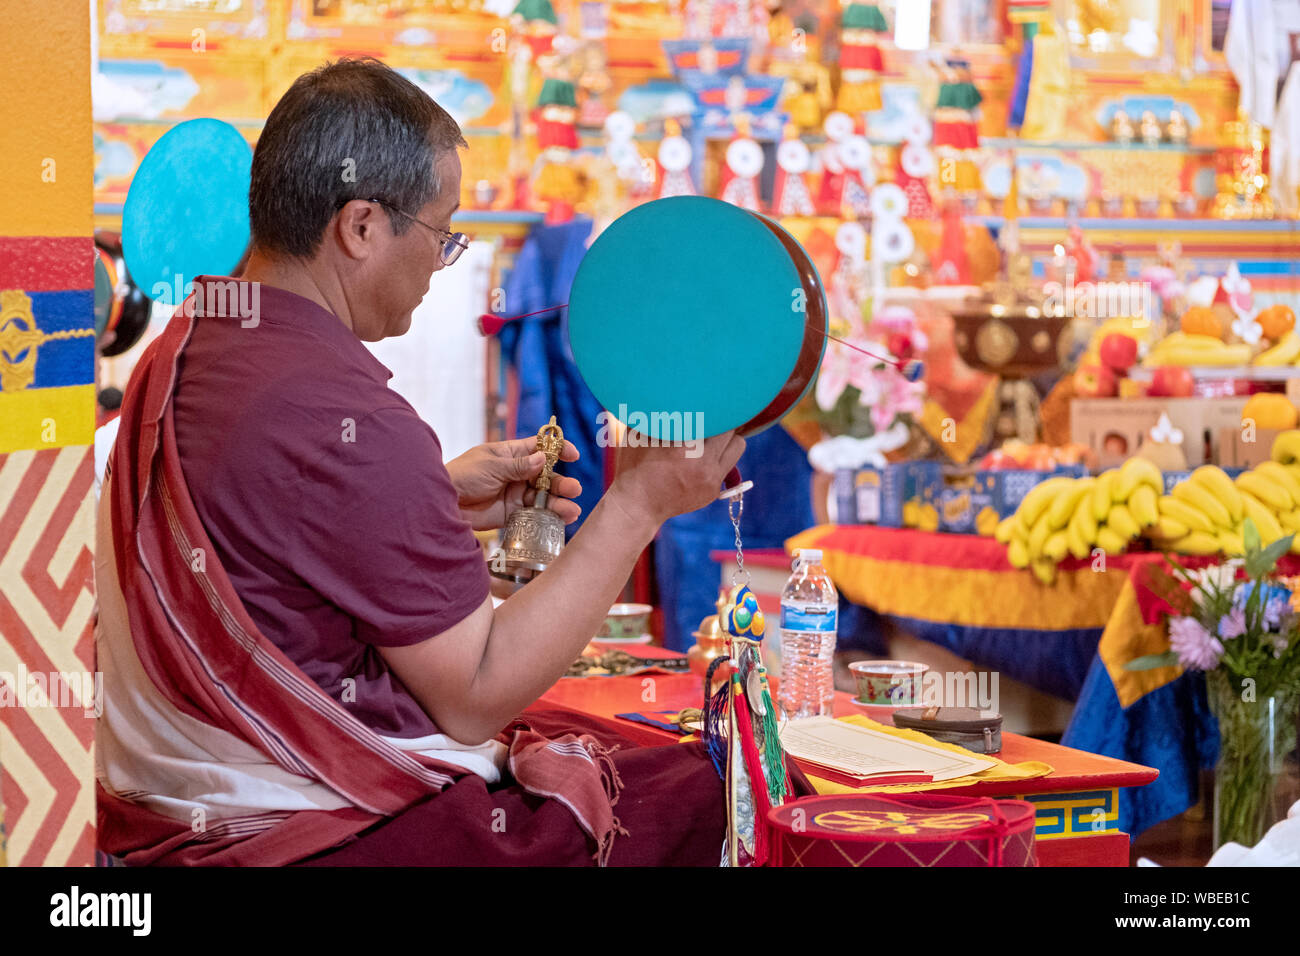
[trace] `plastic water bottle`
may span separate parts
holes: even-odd
[[[788,718],[792,719],[831,714],[834,690],[833,656],[836,645],[838,608],[838,594],[821,562],[822,551],[804,548],[796,554],[794,569],[782,592],[780,621],[781,635],[781,667],[778,702]]]

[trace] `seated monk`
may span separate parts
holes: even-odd
[[[694,458],[683,447],[625,448],[613,484],[548,571],[495,608],[476,529],[494,529],[531,498],[527,482],[544,468],[532,438],[484,445],[444,464],[437,435],[387,383],[391,373],[361,344],[405,333],[434,273],[453,263],[468,241],[449,229],[460,191],[462,134],[454,120],[419,88],[375,60],[342,60],[298,78],[272,111],[255,148],[249,197],[252,240],[246,267],[238,278],[203,277],[134,369],[98,512],[96,639],[106,696],[96,744],[100,848],[130,864],[680,864],[719,865],[725,830],[722,783],[699,743],[637,749],[603,723],[550,711],[518,716],[564,674],[598,628],[663,520],[711,502],[745,442],[731,433],[708,439]],[[567,523],[578,518],[577,481],[559,477],[552,507]]]

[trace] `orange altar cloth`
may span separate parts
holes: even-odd
[[[1052,766],[1052,773],[1030,780],[976,783],[958,788],[930,792],[951,792],[971,796],[1019,797],[1035,804],[1037,812],[1036,836],[1041,866],[1128,866],[1129,838],[1117,825],[1118,789],[1143,786],[1158,778],[1155,769],[1005,732],[999,758],[1009,763],[1042,762]],[[534,706],[545,708],[565,708],[610,721],[623,735],[645,746],[674,744],[680,737],[647,725],[616,718],[619,713],[672,710],[701,706],[703,699],[702,679],[693,674],[646,673],[627,676],[560,679]],[[863,714],[888,725],[889,708],[863,708],[853,703],[850,693],[836,693],[834,716]],[[641,644],[624,648],[639,657],[676,656]]]

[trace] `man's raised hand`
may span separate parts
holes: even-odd
[[[707,439],[699,446],[668,445],[656,447],[624,447],[619,449],[617,475],[609,493],[629,515],[649,521],[656,526],[671,517],[698,509],[715,500],[727,475],[736,464],[744,451],[745,441],[732,430]]]
[[[536,438],[530,436],[509,441],[486,443],[472,448],[446,464],[458,497],[461,512],[475,530],[494,530],[503,526],[511,512],[534,503],[536,495],[531,483],[543,470],[546,456],[536,449]],[[547,505],[568,524],[578,519],[582,509],[573,499],[582,494],[581,484],[574,478],[557,474],[552,480]],[[568,463],[579,459],[579,451],[566,439],[559,460]]]

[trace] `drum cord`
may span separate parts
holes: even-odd
[[[924,374],[924,363],[916,359],[902,360],[872,351],[833,335],[827,329],[815,329],[827,339],[899,370],[905,379],[910,382],[917,382]],[[510,316],[503,316],[492,313],[484,313],[479,316],[477,322],[479,333],[486,338],[495,335],[507,324],[517,320],[561,310],[569,305],[566,303],[527,313]]]

